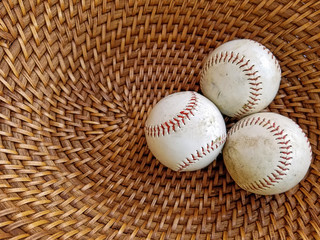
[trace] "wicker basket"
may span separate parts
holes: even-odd
[[[320,153],[318,143],[320,132],[320,59],[320,5],[317,0],[301,1],[279,0],[261,1],[257,0],[235,1],[214,0],[186,1],[85,0],[1,0],[0,5],[0,239],[176,239],[320,239]],[[258,196],[240,189],[229,176],[220,157],[206,169],[193,172],[177,173],[166,168],[155,159],[147,148],[143,128],[147,115],[157,101],[170,93],[187,90],[199,91],[199,72],[208,53],[224,42],[237,38],[253,39],[267,46],[281,62],[282,80],[277,97],[267,109],[289,117],[302,127],[311,142],[314,156],[310,171],[304,181],[288,192],[273,196]],[[229,128],[235,119],[226,119]]]

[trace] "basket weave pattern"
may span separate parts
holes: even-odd
[[[276,0],[272,1],[226,1],[220,0],[178,1],[128,0],[103,1],[51,0],[1,0],[0,5],[0,239],[249,239],[320,239],[320,153],[318,144],[320,117],[320,45],[320,4],[317,0],[303,1]],[[302,127],[311,142],[313,153],[313,162],[306,179],[288,193],[272,196],[257,196],[240,189],[228,175],[221,156],[207,168],[194,172],[176,173],[166,168],[155,159],[147,148],[143,129],[148,113],[159,100],[170,93],[188,90],[199,91],[199,73],[206,57],[214,48],[234,38],[248,38],[258,41],[270,49],[280,61],[282,76],[280,91],[268,110],[290,117]],[[228,128],[236,121],[226,118]]]

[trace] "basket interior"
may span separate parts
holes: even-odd
[[[217,239],[320,239],[320,164],[319,159],[320,89],[319,32],[320,4],[316,1],[254,1],[158,1],[70,1],[2,0],[0,7],[0,239]],[[200,70],[207,55],[222,43],[237,38],[254,39],[270,49],[280,62],[282,73],[281,85],[278,94],[267,110],[287,116],[299,124],[310,140],[313,152],[313,161],[307,176],[299,185],[286,193],[273,196],[259,196],[240,189],[227,173],[221,156],[207,168],[193,172],[174,172],[160,164],[152,155],[147,147],[143,128],[149,112],[160,99],[174,92],[191,90],[199,92]],[[228,129],[236,120],[225,117]]]

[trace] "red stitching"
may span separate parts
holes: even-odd
[[[248,65],[250,61],[251,60],[247,60],[244,64],[240,65],[239,68],[242,68]],[[252,66],[246,69],[243,69],[244,73],[246,71],[250,71],[250,69],[252,69],[254,65],[252,65]],[[243,56],[242,60],[245,61],[244,58],[246,57]]]
[[[239,56],[239,53],[235,54],[232,50],[230,53],[226,52],[221,52],[214,55],[206,62],[200,74],[201,76],[200,84],[202,88],[203,82],[203,76],[206,71],[215,64],[222,63],[231,63],[237,65],[243,72],[247,76],[248,76],[247,80],[250,85],[255,86],[250,88],[250,95],[247,101],[237,113],[236,113],[234,117],[239,117],[242,115],[247,114],[250,110],[254,109],[260,100],[259,97],[261,95],[260,91],[263,89],[257,87],[263,83],[259,81],[260,77],[257,70],[255,70],[255,65],[250,65],[250,60],[245,59],[245,56]],[[231,56],[228,58],[229,54]]]
[[[257,73],[259,72],[257,71],[250,73],[246,73],[247,76],[251,76],[256,74]],[[257,80],[257,78],[250,78],[250,80]],[[249,69],[252,70],[252,69],[253,68]],[[254,66],[254,65],[253,64],[253,66]]]
[[[228,55],[228,52],[226,52],[223,62],[224,61],[225,63]]]
[[[302,132],[308,144],[309,151],[310,155],[310,159],[312,159],[312,154],[313,154],[311,145],[305,132],[301,129]]]
[[[186,119],[190,120],[190,117],[195,115],[194,114],[193,112],[197,106],[198,99],[195,93],[196,92],[192,92],[192,95],[186,107],[181,111],[177,114],[177,116],[169,120],[164,122],[157,125],[153,125],[145,126],[145,134],[152,137],[157,137],[164,136],[167,134],[171,134],[169,133],[174,132],[178,129],[176,128],[181,128],[181,126],[186,124]]]
[[[260,76],[259,74],[258,76],[258,70],[257,72],[254,68],[254,65],[251,65],[251,66],[243,70],[243,71],[248,77],[248,83],[254,87],[250,87],[250,93],[249,97],[247,101],[242,107],[234,116],[235,117],[239,117],[246,114],[251,110],[254,109],[260,100],[259,96],[263,95],[259,92],[263,89],[261,88],[257,87],[263,83],[260,80],[259,82]],[[247,66],[249,63],[249,59],[247,62]],[[252,72],[247,73],[245,72],[250,71]]]
[[[242,58],[235,64],[238,65],[244,61],[244,56],[242,56]],[[222,54],[223,54],[223,53],[222,52]]]
[[[212,151],[216,150],[218,148],[225,143],[226,139],[226,135],[224,133],[223,135],[212,141],[206,145],[207,147],[208,148],[202,147],[201,146],[201,150],[196,150],[196,154],[191,154],[191,158],[189,157],[188,156],[185,160],[184,159],[180,165],[179,163],[179,169],[176,171],[181,171],[183,170],[194,163],[198,161],[202,158],[204,157]]]
[[[221,51],[219,62],[220,63],[223,57],[223,53]]]
[[[228,60],[228,63],[232,60],[233,56],[233,52],[231,52],[230,57]]]
[[[251,40],[253,42],[258,43],[259,46],[263,48],[263,50],[265,50],[271,57],[274,61],[275,65],[276,65],[278,70],[281,71],[281,69],[280,65],[278,61],[274,55],[270,50],[260,43],[255,41]]]
[[[248,117],[245,121],[241,121],[235,124],[230,130],[228,134],[228,138],[240,129],[248,126],[257,125],[261,126],[267,129],[273,136],[279,147],[280,158],[276,167],[273,172],[268,175],[264,178],[251,183],[245,184],[242,186],[244,189],[253,191],[256,190],[264,190],[269,188],[279,182],[286,175],[292,160],[292,147],[290,144],[290,140],[286,141],[287,135],[284,130],[280,128],[280,126],[273,122],[265,118],[255,117]]]

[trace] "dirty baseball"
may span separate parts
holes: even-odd
[[[274,99],[278,91],[281,78],[281,68],[275,56],[263,45],[255,41],[247,39],[237,39],[225,43],[216,48],[208,57],[201,72],[200,86],[202,91],[205,96],[215,103],[222,113],[228,116],[240,118],[253,113],[258,112],[267,107]]]
[[[223,152],[223,156],[226,167],[230,175],[240,187],[250,192],[263,195],[271,195],[285,192],[297,185],[303,179],[307,172],[311,163],[312,153],[308,139],[300,127],[294,121],[277,113],[265,112],[263,113],[255,113],[240,120],[228,131],[228,137]]]

